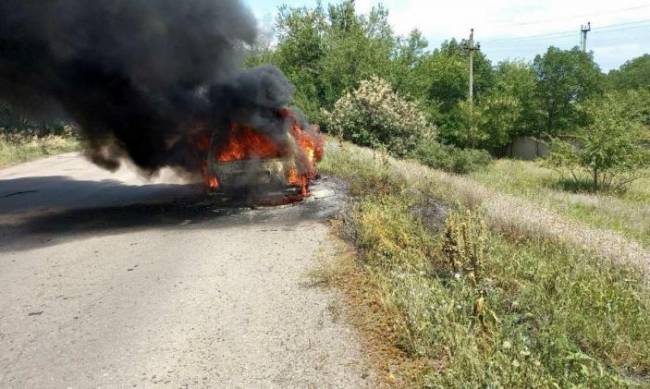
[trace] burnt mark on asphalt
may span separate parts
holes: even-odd
[[[11,193],[3,196],[3,198],[9,198],[17,196],[20,196],[28,194],[38,193],[38,191],[34,190],[28,190],[24,191],[20,191]]]
[[[323,177],[313,188],[313,196],[300,203],[275,207],[254,207],[244,201],[236,200],[230,202],[216,201],[202,192],[192,191],[187,188],[192,186],[162,187],[168,199],[170,193],[179,193],[175,199],[161,201],[156,197],[141,199],[152,203],[138,203],[121,206],[87,207],[85,203],[77,209],[55,209],[44,212],[36,210],[7,214],[0,221],[0,252],[30,250],[105,235],[120,233],[162,229],[167,230],[210,229],[216,232],[220,229],[248,225],[268,225],[271,229],[279,223],[286,229],[288,224],[312,220],[325,220],[338,213],[345,201],[345,187],[342,182],[333,178]],[[97,193],[86,187],[94,185],[102,188],[102,182],[83,182],[84,188],[78,188],[83,184],[77,181],[71,184],[85,193]],[[140,191],[142,187],[125,185],[120,191]],[[98,195],[98,204],[111,198],[111,193]]]

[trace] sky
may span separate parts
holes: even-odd
[[[399,0],[357,0],[357,11],[365,13],[380,2],[390,11],[390,22],[396,34],[405,35],[414,29],[420,30],[428,40],[431,47],[438,47],[442,41],[454,37],[459,39],[468,37],[470,28],[475,28],[475,37],[481,44],[481,50],[495,63],[505,59],[532,60],[536,54],[543,53],[551,45],[566,49],[580,44],[580,26],[591,22],[592,29],[588,36],[588,49],[593,51],[596,60],[603,71],[617,68],[627,60],[650,52],[650,1],[636,0],[484,0],[480,1],[458,0],[449,1]],[[314,6],[317,0],[243,0],[253,11],[262,26],[268,28],[272,25],[277,8],[284,4],[291,6]]]

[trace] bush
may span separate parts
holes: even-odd
[[[650,151],[642,144],[645,132],[647,131],[636,112],[631,112],[630,105],[625,102],[629,96],[625,94],[609,94],[602,98],[589,101],[580,108],[590,119],[589,123],[580,129],[570,141],[556,139],[553,143],[550,156],[547,161],[549,165],[562,173],[564,177],[568,176],[578,185],[586,176],[590,178],[593,191],[605,189],[622,190],[631,182],[642,177],[646,168],[650,167]]]
[[[416,104],[403,98],[394,92],[390,84],[381,78],[374,77],[369,80],[363,81],[355,91],[347,94],[337,101],[332,112],[324,112],[325,126],[328,131],[356,144],[376,148],[385,148],[394,155],[402,157],[414,150],[417,144],[423,140],[433,139],[435,135],[434,127],[430,125],[425,115]]]
[[[421,142],[412,154],[413,157],[422,163],[433,168],[460,174],[465,174],[480,170],[488,166],[492,160],[490,155],[487,151],[472,149],[460,149],[453,146],[446,145],[431,140]]]

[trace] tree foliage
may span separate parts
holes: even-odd
[[[642,89],[650,92],[650,54],[646,54],[642,56],[628,61],[618,69],[610,71],[608,75],[609,86],[614,90]]]
[[[600,71],[591,54],[585,53],[576,47],[570,50],[562,50],[551,46],[544,55],[538,55],[533,62],[533,66],[537,79],[537,90],[542,118],[537,130],[537,136],[545,135],[554,136],[564,133],[570,133],[585,123],[586,119],[583,112],[577,109],[578,104],[602,93],[604,77]]]
[[[595,63],[592,55],[575,48],[568,50],[551,47],[531,62],[506,61],[494,66],[482,51],[474,53],[474,105],[468,103],[468,75],[469,57],[466,40],[449,39],[436,48],[430,48],[422,33],[416,30],[405,36],[397,36],[390,27],[388,9],[377,5],[366,15],[357,13],[353,0],[343,0],[329,6],[319,2],[313,7],[281,7],[276,20],[274,40],[264,39],[267,44],[251,49],[250,64],[270,63],[278,65],[296,86],[295,104],[304,111],[309,119],[321,123],[324,131],[332,131],[332,117],[322,117],[323,112],[337,112],[336,103],[344,96],[353,96],[363,81],[377,77],[386,81],[400,98],[416,104],[429,122],[438,129],[438,142],[458,148],[481,148],[501,156],[517,136],[544,138],[575,136],[592,122],[595,111],[581,108],[589,101],[595,101],[607,90],[637,90],[637,100],[627,99],[628,111],[638,112],[642,122],[650,125],[650,55],[630,61],[606,77]],[[361,136],[360,143],[376,142],[368,136]]]
[[[628,102],[637,97],[627,92],[609,93],[606,97],[591,99],[580,108],[590,119],[588,123],[579,129],[571,138],[563,140],[556,139],[553,143],[552,150],[548,163],[568,175],[577,185],[588,175],[593,190],[608,189],[623,189],[627,183],[639,178],[645,168],[650,167],[650,150],[641,142],[647,129],[643,124],[637,112],[630,112]]]
[[[353,1],[347,0],[340,3],[326,7],[319,3],[313,8],[302,7],[298,8],[283,6],[277,16],[275,29],[278,43],[274,51],[261,53],[252,53],[249,64],[258,64],[263,61],[279,66],[296,87],[296,104],[313,120],[319,120],[320,108],[330,108],[344,93],[357,87],[361,81],[375,75],[386,77],[391,74],[392,56],[396,43],[395,38],[387,19],[388,11],[380,6],[375,7],[367,16],[356,14]]]
[[[522,112],[521,101],[511,94],[507,93],[492,93],[484,99],[480,107],[478,122],[479,136],[478,134],[479,141],[483,148],[496,152],[510,143],[517,131],[517,125],[520,120]]]

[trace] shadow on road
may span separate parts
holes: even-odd
[[[98,236],[151,229],[174,229],[183,230],[203,228],[217,229],[249,224],[263,224],[277,222],[284,224],[298,223],[305,220],[322,219],[340,204],[327,201],[313,201],[285,207],[251,209],[240,204],[216,203],[204,194],[200,186],[157,184],[137,186],[123,184],[117,181],[75,181],[65,177],[35,177],[0,181],[0,252],[29,250]]]
[[[45,176],[43,177],[28,177],[0,180],[0,216],[7,215],[13,215],[54,210],[117,206],[138,202],[168,201],[179,196],[185,196],[200,193],[196,186],[190,185],[157,184],[145,185],[128,185],[116,180],[76,180],[63,176]]]

